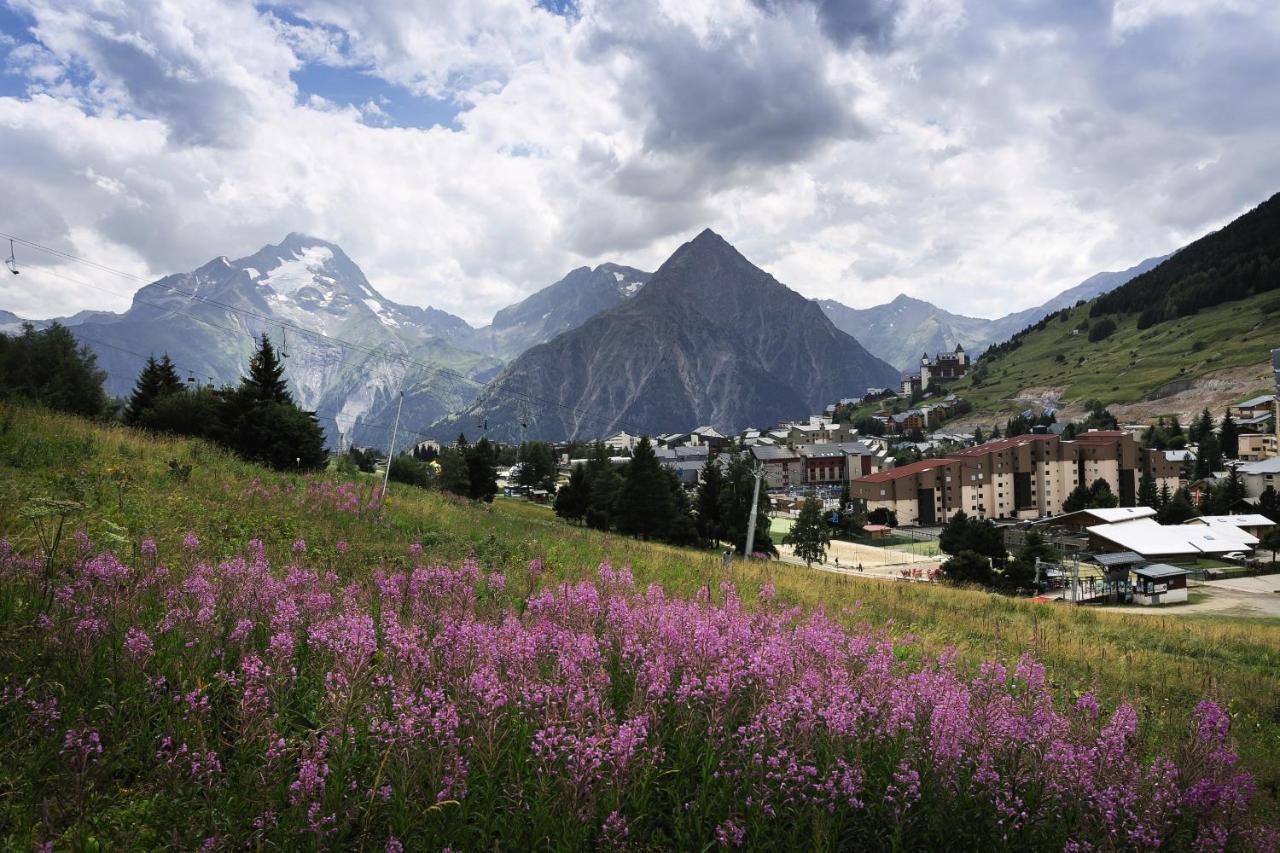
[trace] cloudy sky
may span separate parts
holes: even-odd
[[[905,292],[966,314],[992,316],[1030,306],[1100,270],[1123,268],[1181,245],[1280,191],[1280,6],[1275,0],[549,0],[305,0],[275,4],[181,0],[0,0],[0,229],[146,277],[190,269],[217,255],[243,256],[296,230],[339,242],[385,294],[402,302],[441,307],[476,322],[580,265],[615,260],[651,269],[698,230],[711,226],[780,280],[807,295],[868,307]],[[68,266],[0,283],[0,306],[31,317],[126,305],[133,282]]]

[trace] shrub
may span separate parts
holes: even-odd
[[[1105,317],[1093,324],[1089,330],[1088,339],[1091,342],[1098,342],[1104,340],[1112,335],[1116,329],[1116,324],[1114,320],[1108,317]]]

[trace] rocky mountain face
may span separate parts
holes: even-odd
[[[889,303],[865,309],[854,309],[834,300],[821,300],[818,304],[837,327],[856,338],[874,354],[904,371],[916,371],[922,353],[934,354],[940,351],[953,351],[957,344],[963,346],[974,358],[991,345],[1002,341],[1053,312],[1110,291],[1160,264],[1170,255],[1147,259],[1124,271],[1098,273],[1038,306],[994,319],[975,318],[951,313],[928,302],[901,295]]]
[[[434,430],[445,437],[483,425],[500,439],[518,437],[521,421],[529,423],[529,437],[557,439],[599,436],[618,429],[655,434],[708,423],[723,431],[806,415],[839,398],[858,395],[868,387],[896,384],[898,370],[867,352],[855,339],[837,329],[816,305],[753,265],[716,233],[707,230],[679,248],[632,298],[516,358],[462,414],[438,423]]]
[[[401,305],[378,294],[354,262],[335,244],[293,233],[282,242],[240,259],[216,258],[193,272],[168,276],[137,291],[131,308],[119,315],[92,312],[66,320],[77,337],[93,349],[108,375],[107,393],[127,396],[147,354],[168,353],[184,374],[199,383],[235,383],[245,371],[258,335],[265,333],[287,354],[286,374],[301,406],[317,412],[335,444],[338,432],[349,442],[386,445],[399,391],[406,391],[402,424],[414,430],[472,402],[482,384],[500,369],[500,361],[460,346],[475,331],[460,318],[436,309]]]
[[[520,302],[497,311],[489,326],[475,330],[470,340],[473,348],[509,361],[534,345],[546,342],[562,333],[578,327],[595,315],[619,305],[636,295],[650,278],[651,273],[612,263],[605,263],[594,268],[586,267],[577,268],[555,283],[538,291]]]

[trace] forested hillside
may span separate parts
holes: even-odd
[[[1159,266],[1095,300],[1090,310],[1090,316],[1139,314],[1137,328],[1143,329],[1174,318],[1192,315],[1203,309],[1280,288],[1280,193],[1223,228],[1194,242]]]

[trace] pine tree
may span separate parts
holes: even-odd
[[[1259,509],[1260,513],[1280,525],[1280,493],[1278,493],[1274,486],[1269,485],[1263,491],[1258,500]]]
[[[1160,501],[1158,492],[1155,481],[1148,471],[1142,475],[1139,486],[1137,496],[1137,502],[1139,506],[1144,506],[1153,509],[1158,509]]]
[[[1228,410],[1222,421],[1219,434],[1219,441],[1222,453],[1224,457],[1232,459],[1238,458],[1239,452],[1239,428]]]
[[[792,528],[783,539],[783,543],[792,546],[795,555],[805,560],[807,567],[816,561],[820,562],[824,559],[830,539],[829,527],[823,516],[821,501],[811,497],[806,499]]]
[[[1109,483],[1104,479],[1098,478],[1090,486],[1090,495],[1089,508],[1109,508],[1117,506],[1118,500],[1111,490]]]
[[[1193,477],[1196,480],[1206,479],[1212,476],[1213,472],[1218,470],[1223,466],[1222,454],[1217,440],[1212,434],[1208,434],[1199,443]]]
[[[1223,486],[1223,492],[1221,500],[1223,510],[1228,513],[1234,505],[1246,496],[1246,489],[1238,469],[1232,468]]]
[[[439,460],[441,467],[439,482],[442,489],[460,497],[469,497],[471,493],[468,465],[465,455],[465,449],[456,447],[450,447],[442,450]]]
[[[153,404],[160,394],[159,364],[153,356],[148,356],[143,368],[136,380],[135,385],[127,404],[123,416],[124,423],[131,425],[136,425],[140,423],[143,413]]]
[[[294,405],[293,399],[284,376],[284,368],[268,336],[264,333],[261,337],[258,349],[250,361],[248,376],[241,381],[241,391],[252,401],[267,401]]]
[[[669,531],[672,519],[672,506],[671,495],[662,473],[662,468],[647,437],[642,437],[634,450],[632,460],[628,463],[617,501],[617,528],[621,532],[646,538],[664,538]]]
[[[95,354],[86,346],[81,346],[67,328],[56,322],[39,331],[29,323],[24,323],[20,335],[0,335],[0,399],[11,398],[21,400],[52,409],[90,417],[99,417],[107,411],[108,400],[102,386],[107,374],[98,369]]]
[[[1188,491],[1184,488],[1179,488],[1169,500],[1158,512],[1157,519],[1160,524],[1180,524],[1200,515],[1192,503]]]
[[[974,440],[975,444],[982,444],[984,441],[984,436],[980,426],[975,428],[974,433]]]
[[[471,499],[492,503],[497,491],[497,450],[486,437],[466,448],[464,453],[469,487],[468,494]]]
[[[1082,483],[1075,487],[1064,501],[1063,506],[1063,511],[1067,513],[1076,512],[1083,509],[1089,508],[1092,495],[1091,490]]]
[[[589,498],[589,483],[587,477],[586,467],[580,463],[573,466],[567,483],[561,486],[557,491],[553,508],[555,513],[559,516],[566,519],[576,521],[582,520],[586,512]]]
[[[1189,437],[1192,442],[1199,442],[1206,436],[1212,433],[1213,425],[1213,420],[1208,408],[1205,408],[1197,419],[1193,421],[1189,429]]]
[[[1170,487],[1167,482],[1161,485],[1159,500],[1157,508],[1158,509],[1162,508],[1168,504],[1172,498]]]
[[[185,391],[185,388],[170,358],[166,353],[159,362],[150,355],[137,379],[123,415],[123,420],[126,424],[138,425],[143,422],[146,412],[151,408],[163,397]]]
[[[695,502],[695,509],[699,533],[705,539],[716,542],[723,538],[724,531],[721,519],[721,503],[724,484],[724,477],[718,458],[711,456],[703,468]]]

